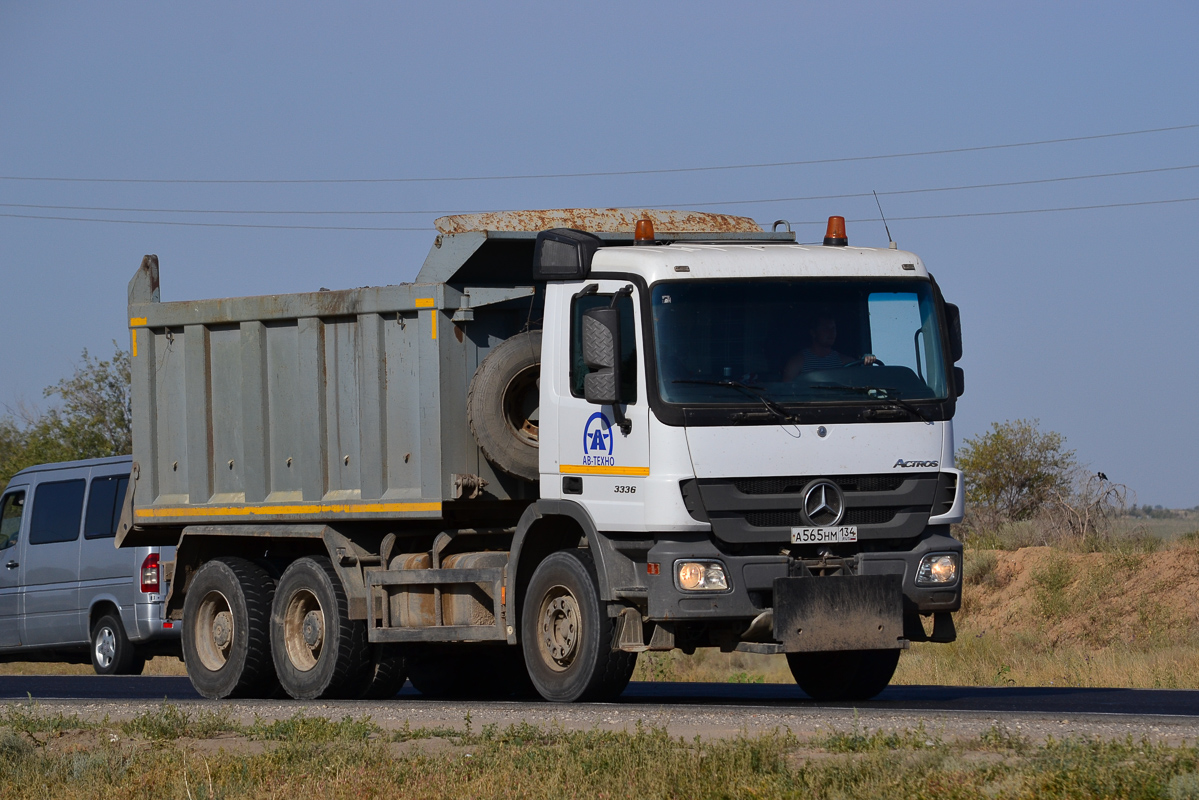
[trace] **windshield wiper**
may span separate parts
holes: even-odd
[[[903,399],[896,394],[892,397],[891,393],[899,391],[893,387],[859,386],[853,386],[841,384],[816,384],[811,388],[831,390],[842,390],[864,395],[870,398],[907,411],[917,416],[924,421],[931,424],[934,420],[915,405]],[[881,392],[885,394],[871,394],[871,392]]]
[[[798,423],[798,417],[790,414],[780,405],[766,396],[762,387],[753,386],[733,379],[715,380],[691,379],[678,379],[671,382],[675,384],[689,384],[721,386],[737,390],[748,396],[761,402],[769,412],[784,422],[792,424]]]

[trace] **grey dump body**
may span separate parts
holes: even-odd
[[[175,543],[179,527],[190,524],[394,520],[439,520],[461,513],[494,521],[508,513],[514,523],[537,487],[495,470],[482,455],[466,423],[467,392],[476,369],[494,346],[540,320],[540,298],[530,273],[537,230],[579,218],[518,215],[482,215],[448,218],[441,226],[453,231],[478,225],[526,226],[528,230],[466,230],[438,235],[414,283],[336,291],[160,303],[158,258],[148,255],[129,285],[136,476],[130,541]],[[794,239],[792,234],[721,230],[671,233],[675,240]],[[633,213],[625,230],[597,234],[608,244],[631,244]],[[481,479],[486,487],[467,504],[460,502]],[[656,212],[677,225],[680,212]],[[613,224],[592,214],[591,224]]]

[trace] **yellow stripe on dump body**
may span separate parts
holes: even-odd
[[[229,506],[180,506],[137,509],[134,516],[142,519],[217,516],[248,516],[302,514],[308,515],[327,513],[337,514],[346,513],[373,513],[440,512],[443,506],[440,502],[419,503],[347,503],[343,504],[327,503],[295,505]]]
[[[436,304],[434,298],[416,298],[414,302],[417,308],[432,308],[434,310],[431,316],[431,339],[437,339],[437,313],[435,309]]]
[[[131,349],[130,356],[135,358],[138,354],[137,349],[137,334],[136,330],[131,330]],[[147,325],[147,318],[130,318],[129,323],[131,328]]]
[[[560,473],[575,474],[645,477],[649,475],[650,471],[648,467],[589,466],[577,465],[560,465]]]

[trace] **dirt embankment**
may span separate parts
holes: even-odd
[[[1199,547],[1176,546],[1149,553],[1073,553],[1047,547],[1034,547],[1011,551],[966,551],[963,609],[958,616],[959,628],[977,635],[1036,635],[1050,645],[1082,644],[1091,646],[1177,644],[1193,639],[1199,628]]]

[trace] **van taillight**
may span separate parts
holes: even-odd
[[[141,567],[141,591],[144,593],[155,593],[159,591],[160,582],[159,561],[159,555],[156,553],[150,553],[144,560]]]

